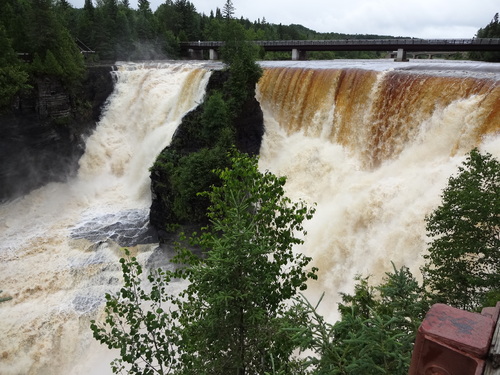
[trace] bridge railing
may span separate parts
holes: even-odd
[[[420,39],[416,38],[410,39],[396,39],[345,39],[323,40],[281,40],[259,41],[252,41],[257,45],[265,47],[280,46],[323,46],[356,45],[441,45],[445,44],[450,45],[500,45],[500,38],[484,38],[462,39]],[[218,41],[193,41],[189,42],[180,42],[181,47],[190,48],[218,48],[224,45],[224,42]]]

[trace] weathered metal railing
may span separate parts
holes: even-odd
[[[438,50],[447,51],[500,51],[500,38],[447,39],[419,39],[413,38],[411,39],[347,39],[325,40],[283,40],[261,41],[252,41],[266,50],[273,51],[280,51],[294,49],[301,49],[310,51],[317,50],[329,50],[336,51],[345,50],[349,51],[358,50],[391,50],[402,48],[408,51]],[[191,49],[195,50],[212,49],[219,49],[224,43],[220,41],[191,41],[191,42],[180,42],[181,49]]]

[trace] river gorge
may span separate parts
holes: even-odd
[[[380,280],[386,271],[405,265],[417,276],[426,250],[425,216],[439,205],[441,191],[472,148],[476,147],[500,159],[500,65],[465,61],[439,61],[395,63],[389,60],[338,60],[321,62],[261,62],[264,73],[258,84],[256,97],[263,111],[265,131],[260,152],[260,168],[288,178],[286,188],[289,197],[317,205],[317,213],[306,225],[307,235],[304,245],[296,249],[313,257],[313,265],[319,267],[319,281],[310,284],[307,295],[314,300],[325,291],[322,313],[334,321],[340,292],[351,292],[356,274],[373,275],[373,281]],[[95,130],[85,141],[85,151],[78,164],[78,172],[66,181],[49,183],[26,195],[0,204],[0,290],[13,299],[0,304],[0,374],[111,374],[109,362],[116,355],[93,341],[89,320],[102,318],[105,293],[116,291],[120,286],[120,268],[121,246],[128,246],[143,264],[156,266],[163,255],[148,225],[149,208],[151,204],[149,169],[160,151],[168,145],[183,116],[202,101],[212,70],[222,67],[215,63],[191,62],[121,63],[114,73],[115,85]]]

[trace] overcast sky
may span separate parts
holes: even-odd
[[[500,1],[494,0],[329,0],[233,0],[237,18],[242,16],[253,21],[264,18],[270,23],[299,24],[320,32],[336,32],[350,34],[372,34],[428,38],[473,38],[478,29],[487,25],[496,13],[500,11]],[[226,0],[191,0],[198,12],[208,14],[217,7],[222,8]],[[82,8],[85,0],[68,0],[77,8]],[[150,0],[151,7],[153,11],[165,0]],[[136,8],[137,0],[130,0],[131,7]]]

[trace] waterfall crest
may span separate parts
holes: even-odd
[[[500,128],[500,85],[497,78],[486,76],[482,78],[473,77],[443,76],[422,72],[395,70],[377,71],[355,68],[320,69],[275,67],[266,69],[259,85],[259,99],[264,110],[270,113],[288,135],[299,132],[309,137],[320,137],[345,147],[361,161],[365,167],[377,166],[384,161],[395,158],[422,133],[423,127],[427,127],[426,131],[432,131],[431,127],[442,126],[452,127],[456,132],[454,141],[449,140],[450,155],[468,149],[471,144],[478,144],[485,136],[498,132]],[[453,118],[444,118],[450,111],[454,112]]]

